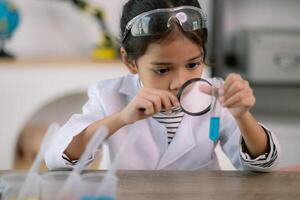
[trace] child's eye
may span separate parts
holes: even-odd
[[[167,68],[162,68],[160,69],[155,69],[154,72],[159,75],[164,75],[166,74],[171,70]]]
[[[195,63],[191,63],[187,64],[186,68],[190,69],[194,69],[198,67],[200,64],[201,66],[201,62],[197,62]]]

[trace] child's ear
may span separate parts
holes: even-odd
[[[129,59],[126,51],[124,47],[122,47],[120,48],[120,52],[122,59],[123,63],[127,66],[128,70],[133,74],[137,74],[138,73],[137,66],[136,68],[135,62]]]

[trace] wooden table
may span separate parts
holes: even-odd
[[[224,171],[203,172],[187,171],[178,172],[172,171],[119,171],[120,183],[118,194],[118,199],[127,200],[154,200],[161,199],[159,200],[193,199],[198,200],[203,199],[210,200],[208,199],[221,200],[235,199],[244,200],[253,199],[257,200],[270,199],[274,200],[277,199],[285,200],[290,199],[300,199],[300,172],[286,172],[260,173]]]
[[[119,183],[117,200],[197,200],[205,199],[206,200],[264,200],[295,200],[300,199],[300,172],[283,172],[261,173],[234,171],[208,171],[204,172],[190,171],[118,171]]]

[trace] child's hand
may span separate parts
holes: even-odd
[[[232,114],[236,119],[239,118],[243,117],[245,113],[246,113],[254,106],[255,102],[256,101],[252,90],[249,85],[248,81],[243,80],[241,76],[237,74],[229,74],[229,75],[226,79],[224,84],[219,90],[219,95],[220,95],[219,99],[222,105],[228,108]]]
[[[170,92],[165,90],[152,89],[145,87],[141,89],[141,90],[136,97],[134,97],[130,103],[121,111],[121,118],[125,124],[131,124],[139,120],[149,117],[162,110],[162,108],[166,110],[167,111],[171,110],[172,107],[177,107],[179,106],[179,102],[176,96]]]

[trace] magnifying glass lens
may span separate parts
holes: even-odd
[[[199,79],[199,80],[191,82],[188,84],[183,88],[179,97],[180,103],[183,110],[189,114],[194,115],[201,115],[207,113],[210,109],[211,104],[212,100],[212,96],[208,93],[211,89],[211,85],[206,81],[201,80],[203,79]]]

